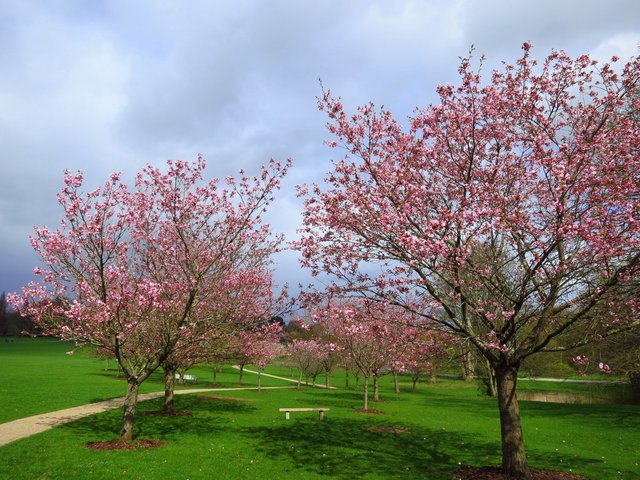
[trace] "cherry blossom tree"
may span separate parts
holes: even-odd
[[[227,356],[237,362],[239,369],[239,380],[241,384],[243,380],[245,366],[250,365],[254,365],[258,366],[258,387],[261,388],[261,372],[268,363],[279,354],[279,337],[282,331],[282,326],[278,323],[264,323],[253,328],[237,332],[234,338],[229,341]]]
[[[546,349],[572,347],[564,339],[577,328],[586,331],[596,327],[611,331],[635,316],[610,318],[604,325],[595,313],[611,308],[615,298],[632,298],[621,294],[629,278],[637,278],[640,255],[640,123],[638,90],[640,61],[637,57],[622,65],[597,63],[586,55],[575,58],[554,50],[540,65],[530,56],[530,44],[523,44],[524,55],[513,65],[504,64],[485,81],[470,57],[461,60],[459,86],[439,85],[439,103],[416,110],[405,129],[390,113],[367,104],[349,116],[339,100],[326,91],[318,104],[329,116],[328,130],[335,136],[329,146],[344,148],[346,155],[327,176],[325,186],[300,186],[300,194],[306,198],[302,237],[296,245],[303,252],[303,263],[315,273],[326,272],[336,279],[332,288],[394,303],[438,323],[471,344],[489,363],[496,374],[504,472],[515,478],[530,478],[515,391],[521,360]],[[627,303],[637,310],[637,297]]]
[[[338,345],[364,379],[363,411],[369,409],[369,382],[373,378],[373,401],[379,401],[379,378],[391,372],[404,355],[410,340],[406,333],[412,315],[398,308],[365,300],[348,302],[335,300],[317,309],[315,315],[327,323],[326,330],[331,332]]]
[[[438,330],[426,330],[409,326],[404,331],[406,347],[402,352],[401,356],[394,364],[394,382],[396,393],[399,393],[396,372],[408,373],[411,377],[412,381],[412,391],[415,391],[417,382],[422,375],[429,375],[431,382],[435,382],[436,371],[438,363],[450,355],[450,351],[457,343],[456,339],[449,333]]]
[[[174,389],[176,372],[182,372],[196,364],[218,359],[229,354],[229,345],[236,345],[234,340],[238,338],[249,341],[239,343],[251,363],[257,363],[264,356],[277,353],[271,344],[278,344],[278,338],[281,328],[279,324],[262,325],[270,318],[273,311],[286,308],[287,292],[284,288],[276,298],[273,293],[275,287],[272,283],[272,272],[267,269],[260,272],[253,270],[241,271],[224,279],[225,286],[209,293],[208,301],[215,305],[216,311],[209,314],[208,321],[198,324],[187,333],[179,337],[173,350],[162,363],[165,385],[164,412],[170,414],[174,412]]]
[[[226,178],[226,187],[221,188],[217,179],[204,181],[205,160],[199,156],[196,162],[168,161],[166,173],[149,164],[136,177],[133,189],[128,188],[116,173],[102,186],[92,191],[82,192],[83,173],[65,173],[65,186],[57,196],[64,213],[59,229],[37,228],[31,243],[46,267],[33,271],[41,280],[25,286],[21,296],[13,295],[12,302],[22,311],[30,315],[49,333],[83,344],[91,344],[116,358],[127,379],[127,388],[120,436],[123,441],[132,440],[135,409],[140,384],[173,353],[178,342],[217,327],[224,300],[233,295],[239,278],[262,276],[268,268],[271,254],[279,249],[281,238],[273,238],[261,218],[289,165],[281,165],[273,161],[255,177],[243,174],[240,179]],[[262,286],[264,281],[256,280],[249,283]]]
[[[295,339],[287,345],[286,354],[290,362],[299,369],[299,377],[297,387],[299,390],[303,374],[307,378],[312,377],[312,386],[315,386],[317,376],[323,371],[325,367],[324,363],[330,350],[319,340],[313,338],[311,339]]]

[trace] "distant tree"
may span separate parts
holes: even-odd
[[[315,315],[326,323],[326,330],[330,332],[345,356],[350,360],[350,364],[363,376],[364,384],[363,410],[369,409],[369,383],[373,378],[373,401],[379,401],[379,377],[392,372],[397,364],[405,357],[405,353],[413,339],[407,334],[413,316],[402,309],[365,300],[344,301],[334,299],[330,302],[318,308],[320,312]]]
[[[309,376],[312,380],[312,385],[315,386],[317,376],[325,369],[324,362],[328,354],[328,349],[322,342],[317,339],[295,339],[287,345],[285,352],[289,362],[299,370],[299,377],[297,385],[298,390],[300,388],[303,374],[307,379],[307,384]]]
[[[7,304],[6,295],[4,290],[0,296],[0,336],[7,336],[8,330],[8,325]]]

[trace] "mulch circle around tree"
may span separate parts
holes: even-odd
[[[374,409],[355,409],[357,410],[353,410],[358,413],[371,414],[384,414],[384,412],[380,410]]]
[[[455,476],[455,480],[511,480],[513,478],[503,473],[500,467],[463,467],[456,472]],[[569,472],[546,470],[531,468],[532,480],[587,480],[586,477]]]
[[[191,416],[194,414],[190,411],[182,410],[175,410],[170,412],[166,412],[162,410],[158,410],[156,411],[146,411],[145,414],[148,415],[163,416],[174,417],[187,416]]]
[[[385,426],[372,426],[367,429],[370,431],[398,434],[404,434],[409,432],[410,431],[406,428],[401,427]]]
[[[155,448],[163,446],[167,444],[166,442],[158,440],[142,439],[138,439],[128,442],[124,441],[117,439],[119,440],[104,441],[90,442],[86,443],[86,447],[93,450],[101,450],[105,451],[116,450],[135,450]]]

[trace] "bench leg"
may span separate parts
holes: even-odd
[[[319,420],[323,420],[324,418],[324,412],[325,411],[321,410],[319,412]]]
[[[285,419],[288,420],[290,419],[290,413],[291,412],[287,411],[285,413]]]

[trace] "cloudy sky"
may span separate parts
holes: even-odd
[[[113,171],[121,171],[129,180],[145,163],[161,164],[167,159],[194,159],[199,152],[208,160],[208,176],[235,175],[240,168],[253,172],[270,158],[293,158],[294,165],[270,217],[272,225],[292,239],[300,222],[300,202],[295,198],[294,184],[321,179],[336,152],[323,146],[325,120],[316,107],[316,96],[320,94],[319,77],[349,108],[371,100],[392,110],[399,117],[407,117],[415,107],[433,103],[436,84],[456,81],[458,57],[467,53],[471,44],[487,57],[486,69],[517,58],[523,41],[532,41],[534,56],[544,57],[553,49],[563,49],[572,54],[588,53],[607,61],[614,53],[626,59],[638,52],[640,41],[640,3],[636,0],[405,0],[272,0],[138,0],[0,0],[0,291],[15,291],[29,280],[38,260],[27,241],[34,225],[56,226],[61,214],[55,199],[65,169],[85,171],[86,187],[96,187]],[[299,268],[294,252],[278,257],[277,279],[295,284],[308,278]]]

